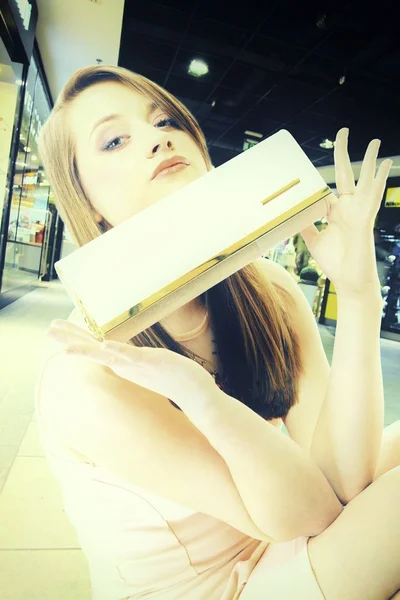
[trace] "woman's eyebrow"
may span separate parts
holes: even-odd
[[[92,136],[96,128],[100,125],[106,122],[116,119],[121,118],[122,115],[118,114],[112,114],[101,118],[95,123],[89,136],[89,138]]]
[[[115,119],[122,118],[122,114],[110,114],[98,120],[94,125],[89,136],[89,139],[93,134],[94,132],[97,127],[106,122],[108,122]],[[147,117],[159,107],[157,102],[153,101],[147,105]]]

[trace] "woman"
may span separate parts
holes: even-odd
[[[374,255],[372,229],[391,162],[386,161],[374,175],[379,142],[369,145],[359,184],[355,187],[347,152],[347,130],[340,131],[336,146],[337,184],[342,196],[332,200],[328,226],[320,236],[314,226],[302,233],[316,261],[335,284],[339,301],[339,316],[332,370],[327,362],[310,308],[288,273],[272,262],[260,259],[126,343],[98,344],[75,312],[67,321],[53,321],[50,331],[53,341],[38,384],[36,402],[37,419],[48,460],[62,487],[66,508],[89,562],[94,599],[141,598],[204,600],[240,600],[302,598],[309,600],[388,599],[400,588],[399,520],[400,478],[397,428],[391,430],[390,445],[382,443],[383,401],[379,348],[381,302]],[[145,78],[120,68],[100,66],[78,70],[67,83],[40,137],[41,154],[68,231],[80,246],[212,169],[203,135],[192,115],[171,95]],[[172,157],[181,164],[160,172],[161,162]],[[290,436],[278,430],[283,421]]]

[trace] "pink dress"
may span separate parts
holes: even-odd
[[[160,600],[287,600],[324,600],[309,563],[307,555],[307,538],[300,538],[284,544],[269,544],[252,538],[221,521],[178,504],[165,497],[160,497],[119,478],[113,473],[97,465],[79,460],[72,452],[60,447],[60,443],[45,426],[40,404],[40,377],[35,398],[35,409],[40,438],[50,467],[61,488],[66,513],[77,534],[78,539],[89,565],[93,600],[155,599]]]

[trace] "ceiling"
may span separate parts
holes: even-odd
[[[105,64],[117,64],[123,14],[124,0],[37,0],[39,16],[36,35],[51,93],[55,100],[70,75],[77,69],[81,67],[96,64],[96,59],[100,58]]]
[[[361,161],[368,142],[374,137],[382,138],[381,156],[400,155],[400,85],[399,2],[382,0],[367,12],[366,2],[310,0],[306,2],[284,0],[254,3],[247,1],[234,8],[232,3],[204,0],[200,1],[126,0],[123,19],[119,64],[143,75],[163,86],[179,98],[196,116],[206,136],[214,165],[219,166],[242,151],[246,130],[256,131],[265,137],[284,127],[291,132],[317,167],[333,164],[333,151],[321,148],[320,143],[326,138],[333,140],[338,129],[344,126],[350,127],[350,155],[353,161]],[[201,58],[209,65],[209,73],[197,79],[188,74],[189,62],[195,58]]]

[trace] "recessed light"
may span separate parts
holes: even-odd
[[[330,140],[326,138],[319,144],[319,146],[325,149],[333,149],[335,145],[335,142]]]
[[[36,155],[32,155],[31,157],[33,161],[37,161],[37,156]]]
[[[243,132],[247,135],[254,136],[252,137],[262,138],[263,136],[264,135],[256,132],[255,132],[247,130],[247,131]]]
[[[31,152],[31,148],[27,146],[24,146],[24,151],[28,153]]]
[[[216,103],[216,101],[214,100],[211,105],[213,107],[215,107]]]
[[[200,77],[208,73],[209,71],[208,65],[202,60],[198,59],[193,59],[190,64],[188,69],[188,73],[196,77]]]

